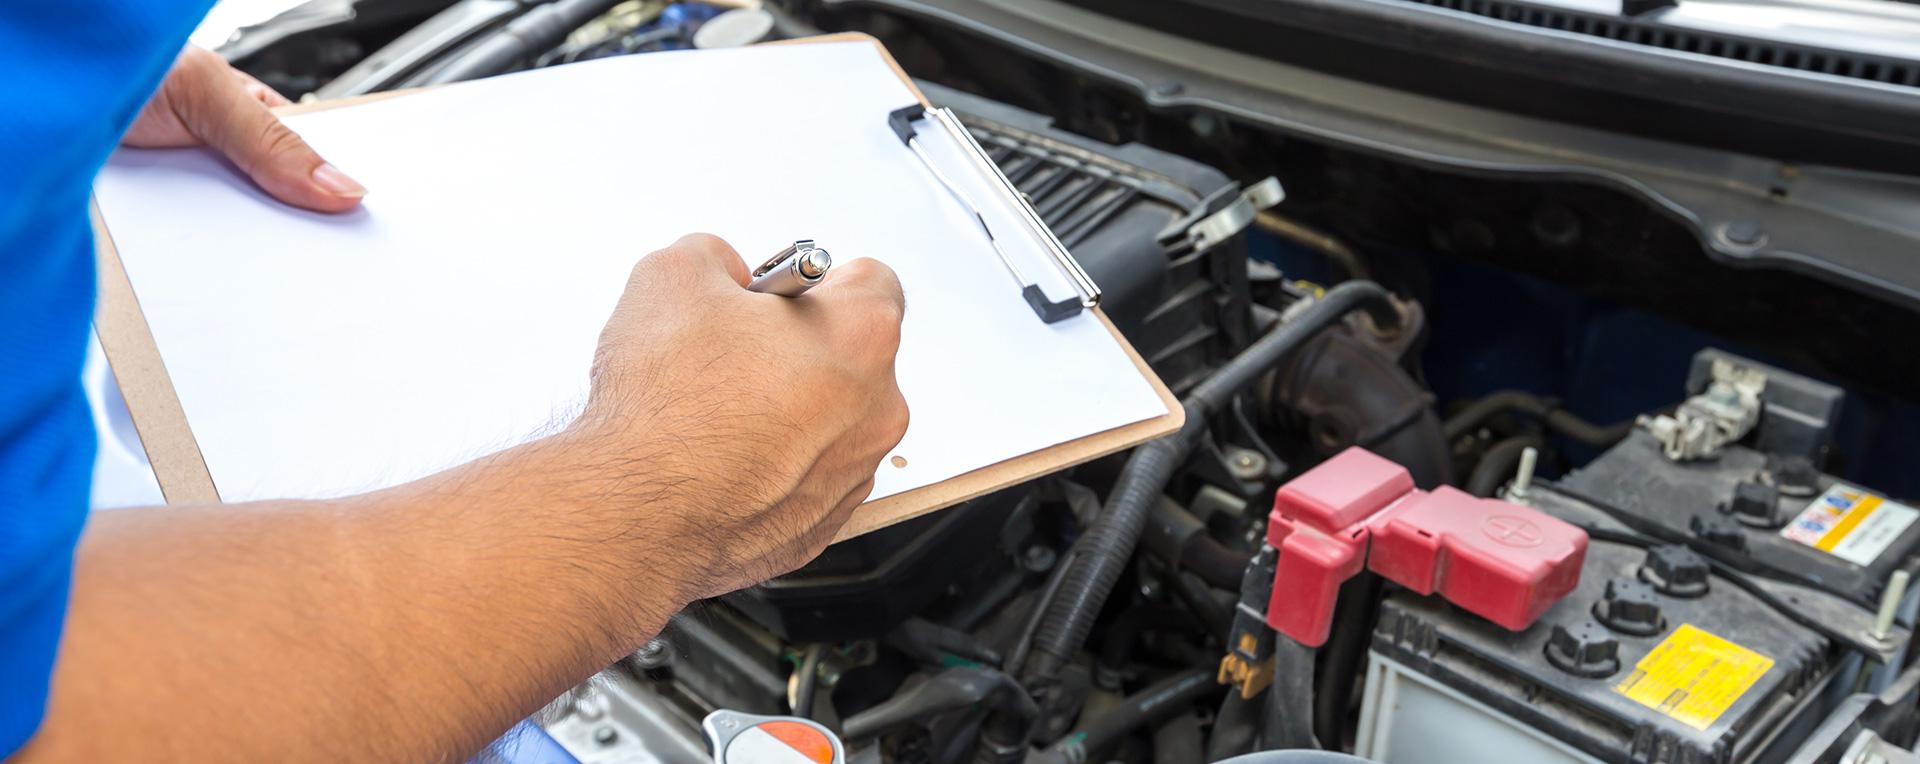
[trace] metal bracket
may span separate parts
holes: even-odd
[[[1252,224],[1260,211],[1276,205],[1285,198],[1284,189],[1276,178],[1268,177],[1243,190],[1239,197],[1222,209],[1206,216],[1188,228],[1187,237],[1196,252],[1211,249],[1243,231]]]

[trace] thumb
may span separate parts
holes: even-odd
[[[342,212],[357,206],[367,189],[324,160],[296,134],[284,125],[265,104],[247,92],[242,82],[230,75],[217,77],[218,86],[193,88],[192,104],[182,104],[181,115],[189,130],[228,158],[264,190],[277,199],[296,206],[321,212]]]

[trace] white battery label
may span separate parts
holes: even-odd
[[[1863,490],[1836,483],[1811,503],[1780,532],[1783,537],[1827,552],[1857,565],[1868,566],[1920,517],[1920,511]]]

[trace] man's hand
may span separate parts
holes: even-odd
[[[838,264],[824,283],[797,299],[748,292],[749,269],[732,247],[714,236],[695,234],[640,261],[602,338],[595,362],[590,404],[566,439],[583,445],[580,452],[609,465],[614,495],[636,490],[631,506],[611,505],[610,510],[641,513],[670,532],[673,544],[647,550],[646,571],[683,569],[695,576],[678,584],[688,600],[724,593],[794,569],[819,553],[871,490],[879,462],[904,436],[909,412],[894,377],[904,302],[893,271],[870,259]]]
[[[893,373],[903,307],[900,286],[886,266],[861,259],[837,265],[823,284],[797,299],[747,292],[747,267],[729,246],[712,236],[691,236],[640,261],[600,341],[587,409],[561,432],[406,485],[354,498],[107,511],[91,518],[76,559],[71,604],[46,722],[20,761],[461,761],[554,697],[643,643],[690,600],[725,592],[792,569],[819,553],[870,490],[878,463],[903,435],[908,415]]]
[[[227,64],[219,55],[191,45],[179,57],[154,96],[147,102],[122,140],[124,145],[146,148],[165,148],[207,145],[219,151],[275,198],[292,205],[323,212],[342,212],[357,206],[367,189],[318,156],[305,142],[277,119],[270,108],[290,103],[270,88]]]

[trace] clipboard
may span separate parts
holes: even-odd
[[[169,504],[217,502],[221,499],[141,307],[96,203],[92,208],[99,287],[95,329],[165,501]],[[1165,406],[1166,413],[1028,453],[938,482],[866,503],[856,510],[835,540],[851,538],[1117,452],[1181,429],[1185,416],[1179,401],[1097,305],[1096,291],[1085,307],[1106,329]],[[923,109],[935,109],[876,38],[860,33],[842,33],[768,44],[785,45],[830,42],[865,42],[872,45]],[[333,101],[291,105],[277,110],[284,115],[335,108],[387,98],[406,97],[407,90]]]

